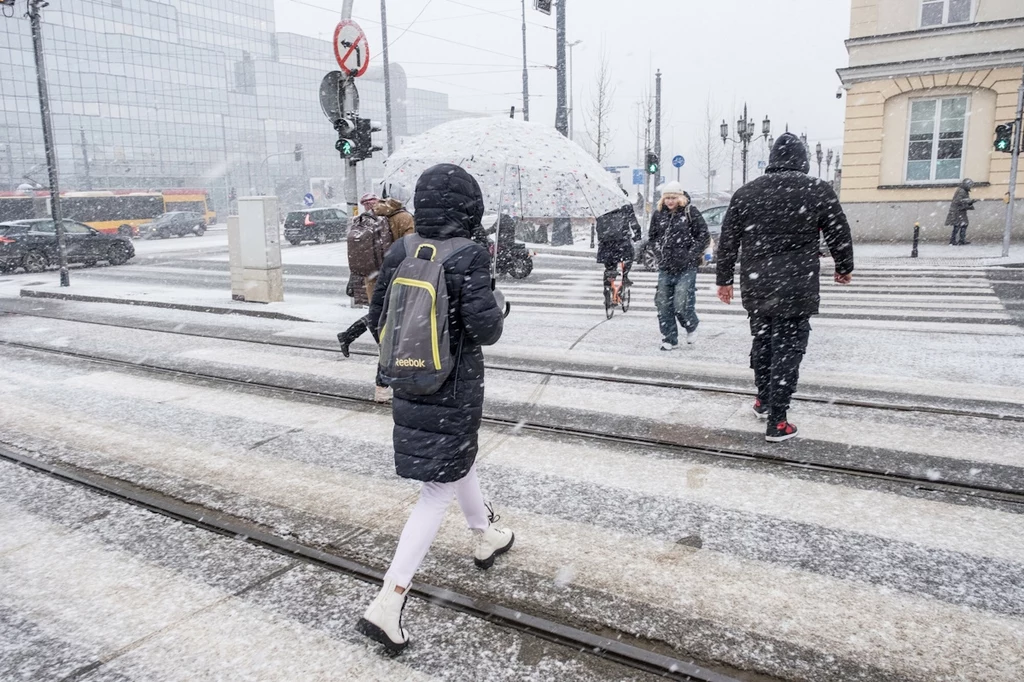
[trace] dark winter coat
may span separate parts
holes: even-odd
[[[960,187],[955,191],[945,223],[946,226],[967,226],[969,223],[967,211],[974,209],[974,204],[976,200],[970,198],[970,193],[973,183],[969,180],[964,180]]]
[[[702,260],[703,254],[709,243],[710,236],[706,222],[698,209],[691,205],[681,206],[672,211],[662,204],[652,216],[650,225],[648,238],[658,255],[658,269],[674,274],[697,268]]]
[[[631,204],[626,204],[620,208],[599,216],[596,220],[596,232],[599,242],[597,254],[597,262],[605,264],[616,264],[623,261],[634,259],[634,251],[631,241],[639,241],[642,235],[641,228]]]
[[[481,347],[499,341],[503,327],[503,314],[492,292],[489,255],[483,247],[473,246],[458,253],[444,263],[446,284],[450,300],[449,316],[451,353],[456,360],[454,370],[436,394],[424,396],[394,393],[393,404],[395,464],[399,476],[423,481],[450,482],[463,478],[474,463],[478,449],[477,435],[481,421],[484,396],[484,359]],[[442,164],[426,170],[419,179],[415,193],[416,233],[425,238],[442,240],[454,237],[471,237],[483,215],[483,196],[476,180],[459,166]],[[397,268],[406,256],[404,242],[398,242],[387,253],[374,293],[368,317],[371,331],[379,341],[379,326],[385,295]]]
[[[819,283],[820,270],[819,233],[823,235],[835,262],[836,272],[850,274],[854,268],[852,239],[849,224],[836,195],[830,185],[807,175],[809,164],[806,146],[795,136],[787,132],[777,140],[772,150],[765,174],[740,188],[734,195],[725,216],[718,248],[717,281],[718,286],[733,285],[737,257],[742,254],[740,286],[744,308],[752,315],[795,317],[817,314],[820,302]]]

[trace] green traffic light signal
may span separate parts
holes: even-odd
[[[996,127],[995,133],[996,137],[994,144],[995,150],[1001,152],[1012,152],[1012,142],[1013,124],[1001,124]]]
[[[657,175],[660,168],[660,160],[657,154],[652,152],[647,154],[647,172],[652,175]]]
[[[355,149],[354,141],[347,139],[339,139],[336,145],[336,149],[340,152],[343,157],[348,158],[354,155]]]

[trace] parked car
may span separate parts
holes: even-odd
[[[331,241],[340,241],[346,239],[350,220],[343,210],[334,208],[321,208],[289,212],[286,216],[284,226],[285,239],[294,246],[304,241],[312,241],[321,244]]]
[[[720,205],[701,210],[701,214],[704,218],[714,243],[712,263],[717,261],[717,250],[723,222],[728,205]],[[642,265],[646,270],[653,271],[658,269],[658,258],[652,244],[645,238],[636,246],[636,261]]]
[[[49,265],[55,265],[59,262],[57,238],[54,222],[50,219],[36,219],[0,223],[0,270],[7,272],[21,267],[27,272],[35,273],[44,271]],[[67,255],[68,262],[91,266],[104,259],[112,265],[123,265],[136,254],[130,238],[117,234],[107,234],[73,220],[64,220]]]
[[[148,239],[158,238],[165,239],[175,236],[182,237],[189,234],[201,236],[206,232],[206,217],[203,213],[184,211],[174,211],[165,213],[152,222],[146,223],[139,227],[139,236]]]

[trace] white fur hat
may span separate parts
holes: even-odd
[[[674,181],[670,181],[661,186],[660,191],[662,195],[677,195],[681,196],[684,194],[684,190],[680,182]]]

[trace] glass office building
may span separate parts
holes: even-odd
[[[215,207],[225,208],[231,188],[239,195],[255,192],[276,193],[287,203],[295,203],[313,182],[335,186],[339,200],[346,166],[333,148],[337,136],[321,112],[317,92],[324,73],[337,69],[330,41],[275,32],[273,0],[89,0],[52,0],[43,13],[43,42],[62,189],[207,187]],[[0,18],[0,189],[12,189],[29,180],[47,184],[31,36],[23,0],[18,0],[13,16]],[[391,67],[395,139],[421,132],[454,117],[445,94],[408,88],[400,64]],[[381,70],[372,68],[358,83],[363,116],[384,121],[384,91]],[[360,166],[360,191],[369,189],[382,170],[383,154]],[[303,145],[303,160],[294,160],[295,144]]]

